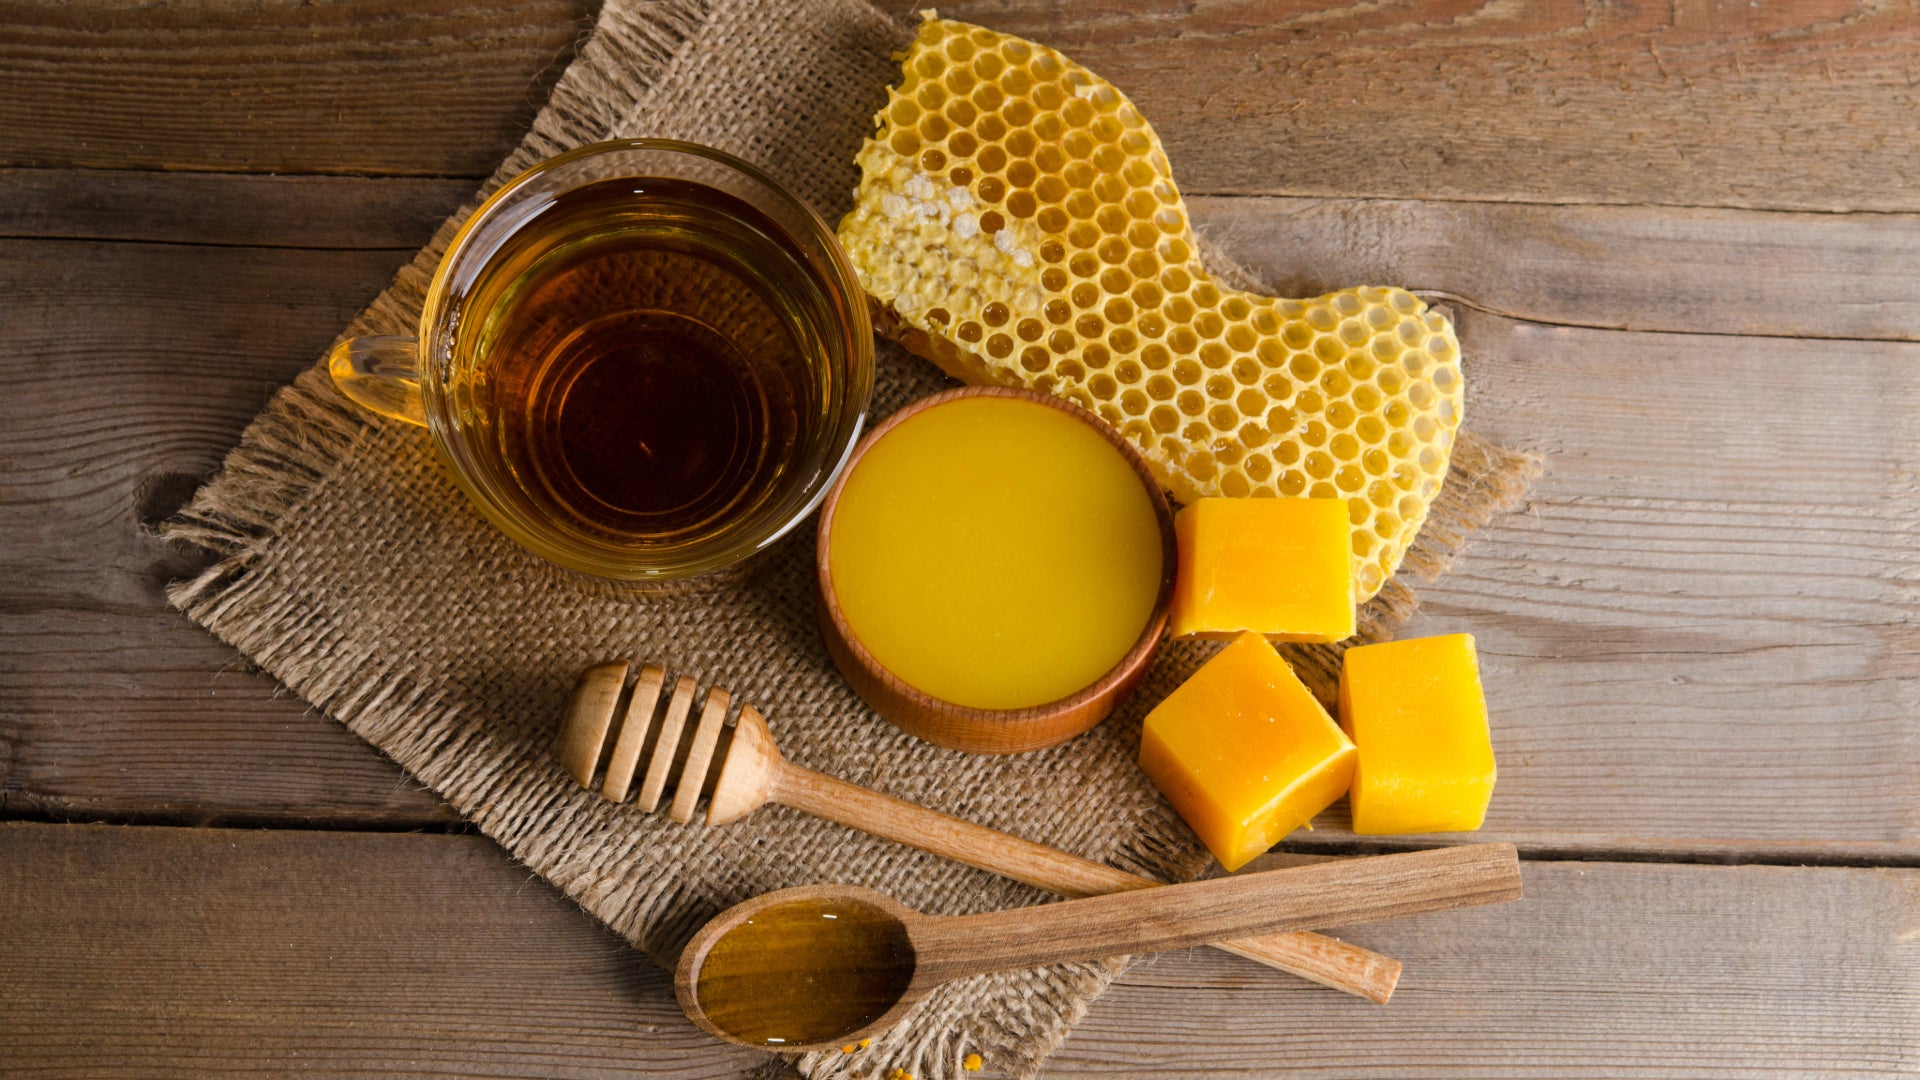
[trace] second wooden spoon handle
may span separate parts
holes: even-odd
[[[840,824],[1069,897],[1097,896],[1155,887],[1164,884],[864,788],[841,779],[783,762],[768,797],[773,801]],[[1390,997],[1402,969],[1398,961],[1356,946],[1314,933],[1292,932],[1214,942],[1215,947],[1383,1005]]]
[[[1045,905],[958,917],[923,917],[913,931],[922,969],[915,977],[931,985],[968,976],[1053,963],[1183,947],[1252,933],[1340,925],[1519,899],[1521,888],[1517,853],[1511,844],[1484,844],[1357,858]]]

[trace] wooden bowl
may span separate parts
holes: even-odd
[[[1177,552],[1171,507],[1138,451],[1095,414],[1063,399],[1026,390],[1002,387],[967,387],[930,395],[897,411],[859,443],[822,506],[816,542],[816,613],[827,648],[847,681],[870,707],[901,729],[941,747],[979,753],[1016,753],[1054,747],[1102,721],[1140,681],[1165,633],[1177,564]],[[1125,458],[1149,495],[1161,536],[1162,576],[1156,600],[1141,635],[1119,661],[1095,682],[1068,696],[1047,703],[1018,709],[986,709],[959,705],[930,695],[907,683],[882,665],[856,637],[835,595],[829,555],[829,539],[843,488],[870,448],[895,427],[923,411],[959,398],[1000,397],[1026,400],[1064,412],[1094,429]]]

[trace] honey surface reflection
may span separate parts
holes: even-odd
[[[837,1040],[879,1019],[906,991],[915,971],[915,954],[905,926],[896,918],[860,902],[836,899],[781,904],[762,911],[728,931],[710,948],[697,974],[696,992],[702,1011],[713,1024],[745,1042],[777,1047]]]
[[[826,322],[804,261],[780,226],[739,199],[691,180],[628,178],[593,183],[555,197],[501,247],[474,284],[468,307],[486,314],[463,326],[461,344],[477,358],[470,399],[476,423],[487,425],[488,468],[513,479],[540,516],[580,535],[627,546],[676,544],[724,531],[798,481],[795,458],[825,401],[809,358],[823,350],[816,327]]]

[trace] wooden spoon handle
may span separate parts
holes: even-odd
[[[1351,859],[971,916],[921,918],[914,923],[914,940],[928,985],[975,975],[1054,963],[1184,947],[1220,939],[1314,926],[1333,926],[1519,899],[1521,886],[1516,850],[1511,844],[1487,844]]]
[[[1097,896],[1163,886],[1157,882],[886,795],[813,770],[782,762],[768,797],[773,801],[875,835],[1069,897]],[[1213,942],[1215,947],[1380,1004],[1389,1001],[1402,967],[1396,960],[1338,940],[1311,933],[1291,932]]]

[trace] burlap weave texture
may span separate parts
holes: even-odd
[[[1191,876],[1205,855],[1133,764],[1140,711],[1188,674],[1202,655],[1193,648],[1168,648],[1131,706],[1093,732],[1051,751],[1009,758],[972,757],[919,744],[871,715],[838,677],[816,636],[809,588],[812,532],[805,527],[726,585],[670,595],[622,595],[541,563],[494,531],[469,507],[435,458],[424,431],[357,412],[315,368],[278,395],[168,534],[215,549],[220,561],[171,593],[177,606],[311,702],[393,757],[515,855],[660,962],[669,963],[692,928],[728,904],[774,888],[822,881],[874,885],[927,912],[962,913],[1044,901],[1034,890],[775,807],[730,827],[678,826],[580,790],[551,759],[550,742],[575,674],[610,657],[652,660],[758,705],[787,756],[807,766],[1106,863],[1165,879]],[[734,0],[607,0],[597,26],[520,146],[474,199],[546,156],[609,137],[662,136],[706,143],[761,165],[833,220],[847,209],[857,177],[853,160],[911,32],[855,0],[815,0],[763,7]],[[1122,967],[1115,960],[976,979],[938,991],[901,1026],[858,1055],[803,1058],[800,1069],[816,1078],[902,1068],[919,1078],[953,1076],[964,1053],[978,1051],[997,1069],[1030,1074]],[[1363,613],[1361,639],[1380,638],[1414,606],[1405,576],[1440,572],[1469,531],[1524,492],[1528,462],[1463,433],[1449,482],[1400,578]],[[469,204],[346,332],[411,333],[431,271]],[[880,345],[875,417],[947,384],[932,366]],[[1292,655],[1309,683],[1327,689],[1338,651],[1302,648]]]

